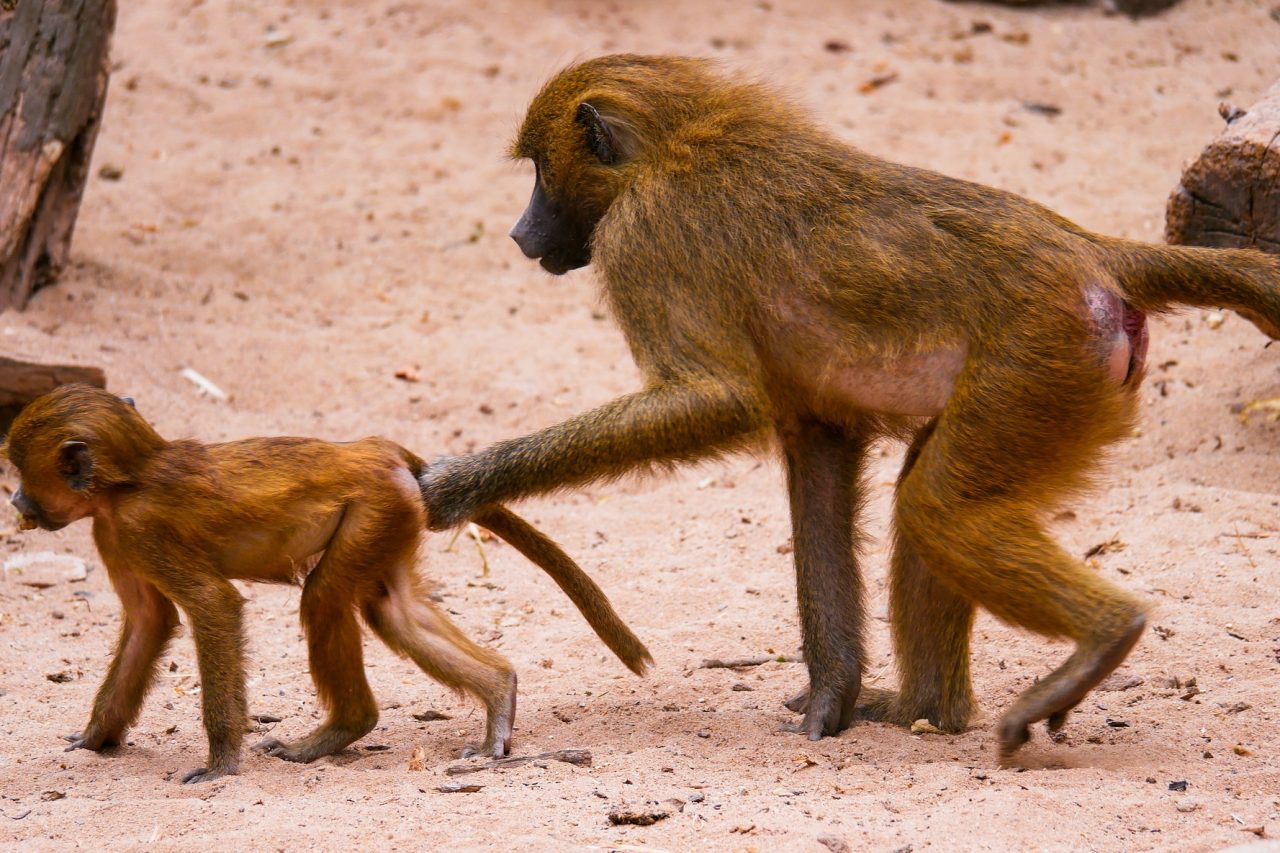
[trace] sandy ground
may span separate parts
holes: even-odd
[[[344,754],[303,767],[248,753],[240,777],[184,788],[174,777],[204,759],[192,646],[179,639],[126,747],[111,756],[63,752],[61,736],[82,726],[119,624],[119,610],[84,523],[57,534],[4,532],[0,560],[43,549],[84,558],[88,579],[36,589],[12,571],[0,583],[0,842],[24,848],[244,849],[822,849],[819,838],[843,839],[857,849],[1209,850],[1280,834],[1280,510],[1280,425],[1233,415],[1233,405],[1280,395],[1280,353],[1242,319],[1191,312],[1155,323],[1140,435],[1117,450],[1098,491],[1059,521],[1060,536],[1076,554],[1116,539],[1096,560],[1097,571],[1146,597],[1155,624],[1116,677],[1079,708],[1058,745],[1038,733],[1011,768],[997,765],[992,726],[1014,697],[1070,651],[981,617],[974,641],[974,678],[984,714],[967,733],[944,738],[868,723],[816,744],[778,730],[793,718],[780,703],[805,683],[802,666],[777,662],[738,672],[697,668],[704,658],[794,653],[799,642],[780,467],[771,459],[736,458],[661,481],[625,482],[524,506],[598,579],[659,661],[650,678],[632,678],[598,643],[550,581],[504,546],[487,543],[488,579],[473,543],[432,536],[422,563],[462,627],[511,658],[522,675],[515,754],[579,747],[595,756],[588,769],[555,762],[463,777],[484,787],[476,794],[438,792],[465,739],[479,735],[482,714],[378,645],[367,643],[368,669],[383,710],[380,727]],[[120,180],[92,179],[77,229],[73,267],[24,312],[0,316],[0,351],[101,365],[166,436],[212,440],[258,434],[386,435],[426,455],[467,450],[559,420],[637,386],[637,374],[586,270],[555,280],[521,257],[505,233],[527,199],[532,170],[502,157],[525,104],[546,76],[573,58],[626,49],[714,56],[785,85],[847,139],[873,152],[1028,194],[1095,230],[1159,240],[1165,200],[1183,165],[1219,130],[1218,101],[1250,104],[1280,69],[1280,26],[1267,3],[1196,0],[1142,23],[1074,7],[1028,12],[933,2],[477,2],[133,0],[121,4],[109,104],[94,163],[122,168]],[[280,716],[274,736],[300,736],[319,717],[298,624],[296,590],[248,586],[251,712]],[[886,444],[873,466],[868,555],[874,682],[893,683],[886,613],[887,500],[902,448]],[[671,816],[650,827],[610,827],[609,811],[654,802]],[[229,393],[228,403],[204,397],[178,371],[194,367]],[[1060,106],[1056,118],[1027,111],[1024,101]],[[452,718],[423,724],[411,716],[432,709]],[[408,769],[419,746],[426,770]]]

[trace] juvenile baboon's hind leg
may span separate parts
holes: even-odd
[[[906,725],[924,718],[946,732],[960,732],[967,726],[976,705],[971,685],[969,645],[975,608],[972,602],[944,583],[939,574],[930,568],[910,540],[896,528],[890,575],[890,613],[900,686],[900,692],[864,688],[857,714],[860,718]],[[907,451],[898,481],[899,487],[905,481],[935,427],[932,422],[917,433]]]
[[[352,567],[357,559],[350,546],[336,538],[306,580],[302,594],[300,612],[308,646],[310,671],[320,699],[328,712],[325,722],[299,741],[285,743],[276,739],[267,739],[256,745],[255,750],[290,761],[306,763],[325,755],[338,753],[373,729],[378,719],[378,709],[364,672],[361,632],[353,599],[358,581],[352,577]]]
[[[383,591],[365,604],[364,615],[369,625],[392,650],[411,659],[430,676],[448,687],[464,691],[483,704],[487,714],[485,738],[481,744],[467,744],[462,756],[483,755],[501,759],[509,751],[516,708],[517,682],[515,671],[503,657],[472,642],[429,600],[413,573],[413,561],[405,561]]]

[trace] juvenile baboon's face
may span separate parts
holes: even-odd
[[[11,498],[11,503],[19,515],[19,525],[21,529],[39,528],[51,531],[58,530],[73,522],[92,514],[92,503],[86,490],[75,490],[69,484],[82,481],[83,467],[87,461],[87,449],[81,442],[69,443],[74,445],[57,454],[55,464],[44,464],[41,459],[28,457],[25,465],[19,467],[20,485]]]
[[[11,503],[20,515],[20,528],[56,530],[93,513],[100,471],[98,454],[105,447],[103,438],[113,430],[128,434],[130,418],[140,422],[131,399],[86,386],[63,386],[28,405],[15,419],[3,449],[4,453],[19,473],[20,485],[11,498]]]

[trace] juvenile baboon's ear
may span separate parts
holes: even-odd
[[[92,480],[93,466],[92,454],[85,442],[76,440],[67,440],[60,445],[58,453],[58,471],[64,478],[69,488],[77,492],[84,492],[88,490]]]
[[[119,399],[130,407],[136,409],[136,403],[134,398],[130,396],[125,395],[121,395]]]
[[[582,102],[577,109],[574,121],[584,129],[587,148],[600,163],[607,166],[619,165],[635,156],[639,141],[633,129],[622,117],[604,106],[596,106],[589,102]]]

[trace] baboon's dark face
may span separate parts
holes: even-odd
[[[593,223],[585,223],[553,198],[543,188],[543,170],[535,164],[536,176],[532,196],[524,212],[509,233],[527,258],[538,260],[543,268],[552,274],[559,275],[587,265],[591,260],[590,240]]]

